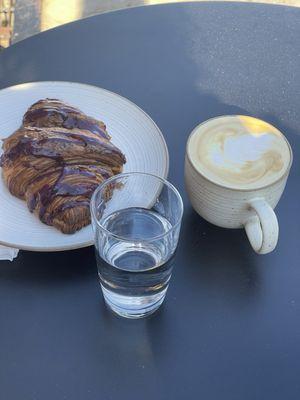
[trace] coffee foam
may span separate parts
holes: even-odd
[[[191,162],[198,171],[210,180],[218,184],[239,189],[256,189],[268,185],[283,176],[289,167],[291,159],[290,147],[281,132],[271,125],[258,119],[246,116],[227,116],[212,119],[198,126],[190,137],[187,149]]]

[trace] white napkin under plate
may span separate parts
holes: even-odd
[[[17,257],[19,250],[15,248],[8,247],[1,245],[0,246],[0,260],[8,260],[13,261],[13,259]]]

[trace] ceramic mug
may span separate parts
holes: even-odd
[[[271,125],[263,121],[251,117],[239,116],[225,116],[211,119],[197,126],[190,135],[187,144],[185,162],[185,181],[188,194],[193,207],[199,215],[208,221],[218,226],[228,228],[245,228],[250,244],[257,253],[264,254],[271,252],[276,246],[278,239],[279,230],[277,218],[273,210],[277,204],[284,190],[292,162],[292,153],[291,146],[281,132]],[[220,124],[220,118],[228,122],[228,118],[231,119],[238,118],[253,124],[257,122],[262,126],[266,126],[280,134],[284,139],[289,152],[289,159],[281,176],[264,185],[260,185],[249,188],[228,185],[223,183],[217,182],[202,171],[191,156],[195,149],[195,138],[200,129],[205,128],[206,124]]]

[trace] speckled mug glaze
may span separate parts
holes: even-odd
[[[187,192],[193,207],[199,215],[208,221],[218,226],[226,228],[245,228],[249,240],[254,250],[260,254],[265,254],[271,252],[276,246],[278,239],[279,230],[277,218],[273,210],[277,204],[284,190],[287,180],[292,162],[292,150],[287,140],[285,139],[290,151],[290,160],[285,171],[280,178],[262,187],[247,189],[234,187],[229,187],[223,184],[217,183],[210,179],[195,166],[190,156],[189,143],[194,134],[198,131],[199,127],[217,118],[215,118],[199,125],[193,130],[189,137],[187,144],[185,162],[185,180]]]

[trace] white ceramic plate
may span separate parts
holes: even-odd
[[[28,107],[37,100],[48,97],[61,99],[77,107],[87,114],[104,121],[115,145],[119,147],[126,156],[127,162],[124,168],[124,172],[136,171],[150,173],[166,178],[168,172],[169,160],[167,147],[161,132],[155,123],[144,111],[128,100],[109,91],[88,85],[68,82],[35,82],[13,86],[0,91],[0,139],[8,136],[21,125],[22,117]],[[16,198],[9,193],[2,179],[0,177],[0,244],[27,250],[40,251],[58,251],[84,247],[92,244],[93,237],[91,227],[89,226],[72,235],[65,235],[54,228],[41,223],[38,218],[29,212],[25,202]]]

